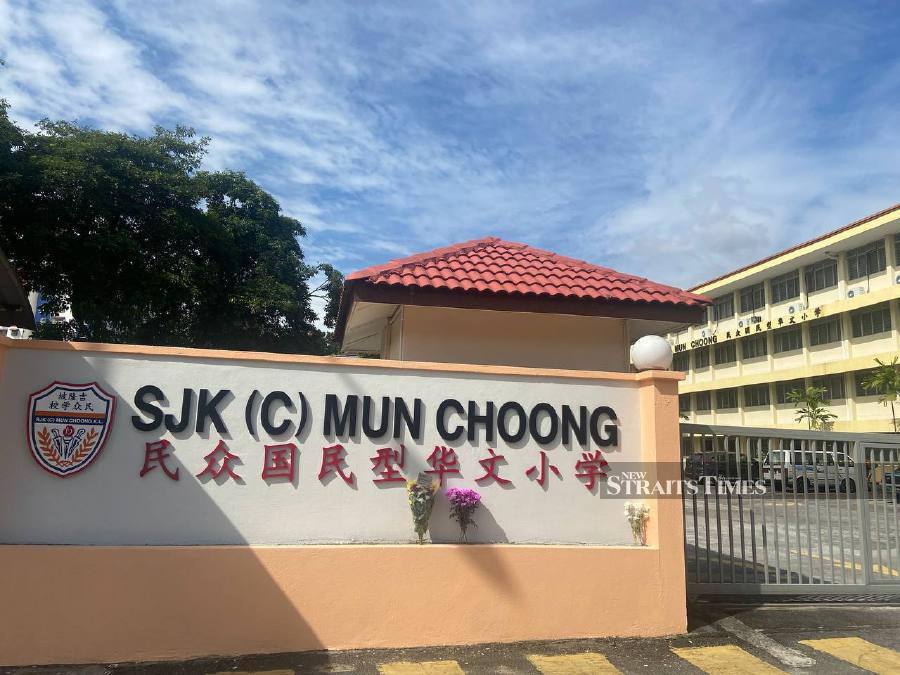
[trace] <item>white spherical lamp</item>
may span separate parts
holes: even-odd
[[[637,370],[649,370],[653,369],[662,370],[670,368],[673,360],[673,352],[669,342],[660,336],[654,335],[647,335],[637,340],[631,347],[631,360]]]

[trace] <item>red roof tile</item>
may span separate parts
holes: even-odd
[[[486,295],[515,295],[546,298],[589,299],[618,302],[656,303],[690,307],[704,306],[710,301],[705,297],[651,281],[519,243],[504,241],[494,236],[440,248],[361,270],[348,275],[347,280],[391,287],[448,289]]]

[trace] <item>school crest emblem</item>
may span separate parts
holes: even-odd
[[[54,383],[29,396],[27,433],[29,449],[34,458],[41,467],[59,477],[67,477],[83,470],[93,462],[99,454],[107,438],[112,425],[116,396],[109,395],[95,382],[83,384]]]

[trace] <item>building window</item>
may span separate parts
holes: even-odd
[[[759,357],[766,356],[768,352],[767,347],[767,337],[765,333],[761,333],[750,337],[741,338],[742,357],[744,360]]]
[[[837,261],[833,259],[828,259],[806,266],[805,273],[806,288],[807,292],[812,292],[836,286],[838,282],[837,275]]]
[[[777,303],[799,297],[800,293],[799,280],[799,271],[797,270],[773,278],[770,283],[771,287],[772,303]]]
[[[886,269],[885,243],[883,239],[848,251],[847,256],[848,279],[852,280],[878,273]]]
[[[711,410],[711,396],[709,390],[704,392],[697,392],[695,395],[695,411],[707,411]]]
[[[879,391],[876,389],[867,389],[863,387],[863,383],[872,373],[875,369],[868,369],[866,370],[854,372],[855,390],[857,397],[874,396],[878,395]]]
[[[770,401],[769,388],[767,384],[760,384],[762,385],[748,386],[744,387],[744,407],[755,407],[768,406]]]
[[[845,398],[844,378],[842,374],[831,375],[811,378],[811,386],[822,388],[825,390],[823,395],[826,401]]]
[[[689,412],[691,408],[691,403],[690,394],[683,394],[679,396],[679,412]]]
[[[761,282],[740,290],[740,302],[741,312],[752,312],[765,306],[765,296],[764,283]]]
[[[718,297],[713,300],[713,304],[710,309],[711,313],[711,317],[713,321],[719,321],[733,317],[734,313],[734,296],[732,292],[728,294]]]
[[[833,343],[841,341],[841,318],[838,316],[813,321],[809,323],[809,331],[810,345],[813,346]]]
[[[900,234],[894,234],[894,265],[900,267]]]
[[[687,372],[690,367],[690,352],[685,351],[674,354],[673,360],[672,369],[676,371]]]
[[[710,353],[708,348],[702,348],[695,350],[694,357],[695,369],[703,369],[709,367],[710,359]]]
[[[802,349],[802,330],[800,326],[783,329],[774,332],[773,337],[773,341],[774,353],[779,353],[798,350]]]
[[[881,333],[887,332],[891,330],[891,321],[889,305],[886,303],[851,313],[852,334],[854,338],[864,337]]]
[[[728,364],[736,362],[736,350],[734,341],[730,341],[723,344],[715,346],[715,364],[718,365]]]
[[[738,392],[737,388],[728,388],[719,390],[716,393],[716,406],[718,410],[738,408]]]
[[[776,384],[776,402],[779,404],[791,403],[788,397],[791,392],[805,389],[805,384],[803,379],[796,379],[794,380],[778,382]]]

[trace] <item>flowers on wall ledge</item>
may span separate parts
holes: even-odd
[[[414,529],[418,537],[418,544],[424,544],[424,535],[427,531],[436,493],[439,485],[437,481],[421,473],[417,481],[407,481],[408,499],[413,518]]]
[[[446,495],[451,507],[451,518],[457,521],[460,527],[462,540],[467,542],[467,531],[469,527],[477,527],[477,524],[473,521],[472,516],[479,506],[481,501],[481,495],[475,490],[467,488],[458,488],[454,487],[446,490]]]
[[[631,528],[632,532],[633,540],[636,545],[646,545],[646,537],[647,523],[649,519],[650,509],[646,504],[631,502],[626,502],[624,506],[626,518]]]

